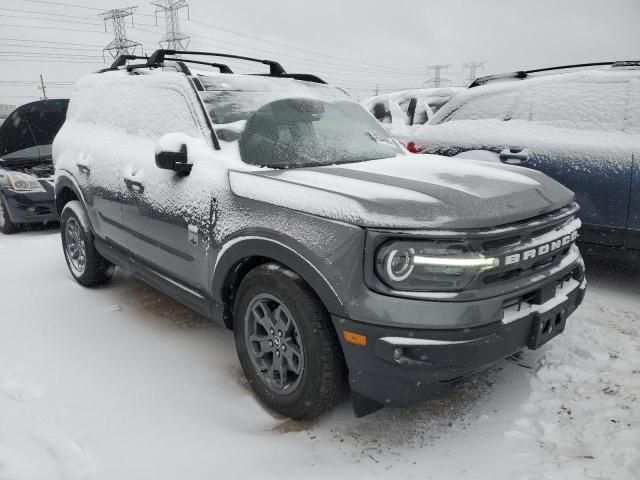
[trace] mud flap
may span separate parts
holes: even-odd
[[[383,408],[383,404],[379,403],[364,396],[356,392],[352,391],[351,395],[352,399],[352,404],[354,413],[357,418],[360,418],[375,412]]]

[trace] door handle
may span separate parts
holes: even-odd
[[[136,193],[143,193],[144,191],[144,185],[142,182],[134,180],[129,179],[125,179],[124,181],[128,189]]]
[[[500,160],[504,163],[515,165],[518,165],[525,162],[529,159],[529,152],[528,148],[510,147],[502,150],[499,155]]]
[[[76,164],[79,171],[79,172],[84,174],[89,175],[91,170],[90,169],[87,165],[79,163]]]

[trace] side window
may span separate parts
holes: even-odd
[[[622,131],[624,127],[624,120],[628,97],[629,82],[559,82],[540,85],[532,88],[527,93],[530,103],[530,120],[559,128],[569,128],[583,130],[612,131]]]
[[[640,79],[635,79],[630,82],[629,95],[629,99],[626,111],[624,132],[631,134],[640,134]]]
[[[372,105],[369,110],[372,115],[381,123],[391,123],[392,121],[390,109],[388,100],[381,100]]]
[[[493,119],[506,120],[510,118],[519,96],[518,92],[511,91],[492,94],[488,94],[470,98],[451,113],[445,121],[458,120],[470,120]]]
[[[164,86],[155,81],[151,86],[141,74],[121,80],[123,82],[98,82],[82,92],[80,101],[71,101],[70,115],[73,119],[85,123],[91,123],[116,130],[123,130],[130,135],[149,138],[154,140],[168,133],[181,132],[194,137],[202,137],[202,130],[196,119],[196,114],[178,87]]]

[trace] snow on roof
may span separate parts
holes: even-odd
[[[491,110],[485,111],[484,108],[491,109],[492,105],[511,94],[513,97],[515,110],[511,118],[524,119],[529,112],[525,110],[517,110],[515,105],[520,97],[528,95],[530,104],[533,98],[536,104],[552,108],[556,105],[562,109],[569,120],[566,126],[570,126],[571,118],[575,118],[574,111],[570,108],[573,104],[578,108],[586,105],[584,98],[594,99],[601,98],[600,110],[608,110],[612,101],[619,105],[627,102],[627,91],[624,87],[634,80],[640,80],[640,68],[605,68],[595,70],[586,70],[567,73],[533,76],[523,80],[507,79],[468,89],[460,93],[437,113],[430,123],[437,124],[447,121],[449,116],[472,101],[476,102],[475,115],[477,119],[495,118],[495,113]],[[467,119],[473,119],[473,112],[469,112]],[[504,111],[508,114],[508,107],[504,101]],[[486,98],[487,102],[482,102],[479,98]],[[564,105],[558,104],[564,101]]]

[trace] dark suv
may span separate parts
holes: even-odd
[[[38,101],[26,104],[14,110],[0,126],[0,232],[7,234],[17,232],[23,225],[55,223],[59,220],[55,207],[53,182],[54,170],[51,154],[51,143],[64,122],[68,103],[68,99],[52,99]]]
[[[239,360],[252,388],[269,407],[293,418],[312,418],[332,407],[350,386],[355,412],[361,416],[383,406],[407,406],[524,347],[537,348],[563,330],[567,318],[582,301],[586,285],[582,260],[575,242],[579,225],[573,193],[541,173],[521,168],[470,161],[454,162],[435,156],[410,156],[359,104],[313,75],[287,73],[277,62],[263,60],[269,74],[237,75],[226,65],[211,63],[218,71],[194,71],[208,53],[184,51],[178,60],[173,51],[161,50],[138,65],[119,59],[111,69],[84,77],[75,88],[66,121],[54,144],[57,207],[61,215],[63,250],[71,273],[81,285],[92,286],[108,281],[116,265],[234,331]]]

